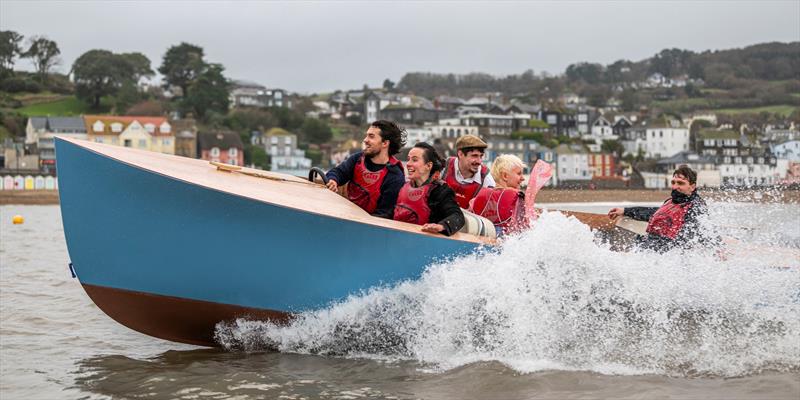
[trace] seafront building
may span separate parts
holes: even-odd
[[[175,138],[171,125],[165,117],[123,116],[93,115],[85,115],[83,117],[88,139],[95,142],[154,151],[169,154],[175,154]]]
[[[87,139],[87,131],[82,117],[30,117],[26,126],[25,145],[33,147],[28,149],[29,153],[37,155],[36,167],[40,168],[42,172],[46,174],[55,173],[56,163],[54,136],[56,135],[78,139]],[[23,164],[29,164],[32,168],[34,166],[32,161],[23,162]],[[14,155],[20,153],[15,150]]]

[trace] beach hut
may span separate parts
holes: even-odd
[[[41,176],[36,176],[34,179],[34,189],[37,190],[44,190],[45,188],[45,181],[44,177],[40,175]]]
[[[47,176],[45,179],[45,189],[48,190],[54,190],[55,188],[55,178],[51,176]]]
[[[2,185],[5,191],[6,190],[13,190],[14,188],[14,179],[12,176],[8,175],[3,178]]]
[[[27,190],[33,190],[34,188],[34,180],[33,176],[27,175],[29,176],[25,176],[24,181],[24,189]]]
[[[20,175],[18,175],[14,177],[14,189],[17,190],[23,190],[24,188],[24,178]]]

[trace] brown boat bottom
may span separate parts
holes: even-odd
[[[84,289],[95,304],[110,317],[127,327],[147,335],[171,341],[203,346],[214,347],[220,346],[214,340],[214,332],[217,322],[230,321],[243,317],[256,320],[268,320],[279,323],[285,323],[291,319],[291,314],[285,312],[253,308],[146,293],[86,284],[83,284]]]

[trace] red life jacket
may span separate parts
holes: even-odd
[[[469,207],[469,201],[478,193],[482,186],[488,173],[488,168],[482,165],[480,170],[481,178],[481,183],[473,182],[466,184],[462,184],[456,179],[457,159],[456,157],[450,157],[447,162],[444,180],[453,190],[455,193],[455,198],[460,207],[466,209]]]
[[[353,171],[353,177],[349,183],[347,189],[347,196],[349,200],[371,214],[376,210],[382,182],[388,173],[388,169],[385,165],[381,170],[373,172],[366,168],[365,163],[365,156],[362,154]],[[391,155],[388,164],[397,165],[402,169],[401,162]]]
[[[470,211],[488,219],[496,226],[502,228],[502,232],[515,232],[527,228],[528,224],[525,218],[524,202],[518,190],[507,188],[483,188],[471,202]]]
[[[685,217],[687,213],[692,206],[692,202],[688,202],[680,204],[676,204],[670,199],[665,202],[653,215],[650,219],[646,228],[646,232],[671,239],[675,239],[677,236],[685,221]]]
[[[398,195],[396,206],[395,206],[393,219],[399,221],[413,223],[419,225],[423,225],[429,222],[431,211],[428,202],[431,190],[438,184],[437,181],[433,181],[420,187],[416,188],[411,186],[410,180],[401,189]]]

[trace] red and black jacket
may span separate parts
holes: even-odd
[[[423,225],[430,222],[437,223],[444,227],[443,234],[449,236],[460,230],[464,226],[465,222],[461,209],[456,202],[453,190],[440,180],[434,180],[418,188],[412,187],[411,183],[407,182],[400,191],[394,213],[395,220]]]
[[[375,164],[363,155],[363,152],[357,152],[341,163],[327,172],[326,177],[334,180],[340,185],[348,184],[348,198],[363,209],[374,216],[385,218],[391,218],[399,191],[405,182],[404,170],[401,162],[392,156],[386,165]]]
[[[648,222],[647,235],[640,240],[640,246],[661,251],[665,251],[675,247],[692,247],[697,244],[708,244],[715,241],[710,236],[704,235],[697,219],[708,211],[705,201],[695,191],[683,201],[677,202],[671,198],[667,200],[659,207],[629,207],[624,209],[624,215],[633,219]]]
[[[489,172],[487,167],[482,165],[480,170],[481,178],[481,183],[471,182],[467,184],[462,184],[456,179],[457,161],[457,157],[450,157],[447,161],[444,177],[444,180],[447,184],[455,193],[456,201],[461,208],[467,209],[469,206],[469,201],[475,197],[481,188]]]
[[[528,226],[525,215],[524,193],[518,190],[509,188],[483,188],[471,202],[470,211],[488,219],[503,233],[509,233],[521,231]]]

